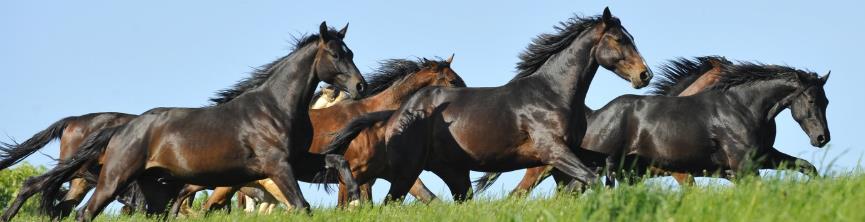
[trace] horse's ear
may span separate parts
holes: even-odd
[[[820,81],[821,85],[825,85],[825,84],[828,80],[829,77],[831,73],[831,70],[827,72],[827,74],[821,77],[820,76]]]
[[[453,52],[452,55],[447,58],[446,61],[448,65],[451,65],[455,54]]]
[[[602,19],[607,25],[612,24],[612,19],[613,21],[612,15],[608,7],[605,7],[605,8],[602,15]]]
[[[321,41],[323,42],[327,40],[328,28],[326,21],[323,21],[320,26],[319,35]]]
[[[345,36],[347,32],[347,30],[349,23],[346,23],[346,24],[343,28],[338,31],[338,36],[340,39],[344,39]]]

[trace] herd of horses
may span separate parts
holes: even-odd
[[[784,66],[747,62],[732,62],[718,56],[674,59],[660,68],[660,77],[650,84],[654,75],[637,49],[633,37],[606,8],[601,16],[571,18],[556,27],[556,33],[539,35],[520,56],[516,77],[500,87],[468,87],[451,67],[453,56],[443,60],[384,60],[373,74],[363,77],[353,62],[353,53],[345,43],[347,26],[337,31],[322,23],[318,33],[300,38],[291,53],[260,68],[228,90],[220,91],[210,106],[195,108],[156,107],[139,115],[107,112],[63,118],[24,142],[2,143],[0,170],[12,166],[55,139],[60,139],[60,163],[44,174],[27,179],[1,219],[9,222],[29,197],[41,192],[40,211],[56,220],[68,216],[91,189],[95,190],[85,206],[77,211],[77,220],[90,221],[115,199],[124,204],[124,210],[144,212],[164,218],[178,215],[196,191],[215,189],[204,207],[207,211],[226,207],[236,191],[247,202],[264,201],[261,212],[270,212],[277,202],[296,210],[310,212],[297,182],[339,184],[339,206],[352,206],[371,199],[371,186],[377,178],[392,183],[385,202],[400,201],[409,193],[425,203],[436,198],[417,177],[424,170],[431,171],[443,180],[458,203],[489,187],[500,173],[527,168],[526,175],[512,194],[526,193],[546,177],[553,176],[564,192],[580,192],[602,182],[613,187],[617,182],[634,183],[647,176],[673,175],[680,184],[693,183],[693,176],[717,176],[731,179],[758,173],[757,169],[795,169],[811,176],[820,176],[809,162],[780,152],[773,145],[776,133],[775,116],[788,108],[814,146],[821,147],[831,140],[825,114],[828,103],[823,87],[829,76]],[[633,88],[652,87],[650,95],[622,95],[596,111],[585,106],[586,93],[599,66],[628,81]],[[469,171],[489,172],[475,182],[477,187],[473,193]],[[316,92],[320,81],[330,85]]]

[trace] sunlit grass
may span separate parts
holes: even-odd
[[[845,174],[813,179],[798,177],[772,176],[740,179],[733,185],[714,185],[680,188],[650,183],[631,186],[621,186],[614,189],[596,188],[582,195],[557,195],[547,198],[520,199],[516,198],[490,199],[482,198],[459,204],[448,202],[439,202],[427,205],[417,203],[385,206],[366,206],[349,210],[329,208],[315,208],[312,215],[282,212],[266,215],[247,214],[236,210],[230,214],[219,212],[205,216],[197,216],[181,219],[185,221],[391,221],[612,221],[865,221],[865,175],[858,173]],[[151,220],[140,215],[132,216],[119,216],[115,214],[99,216],[98,221],[134,221]],[[18,220],[25,221],[44,220],[45,218],[22,215]]]

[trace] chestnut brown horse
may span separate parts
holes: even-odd
[[[105,152],[96,190],[85,208],[80,209],[78,220],[90,220],[98,214],[117,193],[118,189],[136,180],[141,184],[148,203],[148,212],[160,212],[173,199],[183,182],[211,186],[230,186],[264,178],[271,178],[294,206],[308,212],[310,207],[300,192],[296,178],[313,177],[327,167],[339,167],[341,177],[357,191],[346,162],[341,156],[314,155],[307,152],[312,136],[308,112],[310,99],[319,81],[331,83],[357,98],[367,85],[353,63],[353,54],[342,40],[347,29],[332,31],[322,22],[318,34],[301,39],[294,51],[259,70],[255,76],[263,80],[258,85],[220,105],[203,108],[162,108],[143,114],[121,127],[104,130],[89,139],[71,161],[62,162],[53,170],[48,172],[50,185],[43,195],[43,209],[53,207],[52,193],[76,169],[81,168],[88,160]]]
[[[314,138],[309,151],[315,153],[320,152],[332,139],[335,133],[353,118],[367,113],[395,109],[414,93],[425,87],[466,87],[461,77],[450,68],[453,56],[444,61],[414,61],[398,59],[384,61],[376,72],[368,77],[371,95],[366,98],[358,100],[338,102],[332,106],[319,109],[310,109],[310,116],[314,131]],[[371,175],[376,176],[385,172],[387,166],[383,163],[385,156],[382,131],[370,130],[353,143],[344,155],[351,167],[354,177],[365,178]],[[436,196],[426,188],[420,180],[416,180],[411,190],[413,195],[418,199],[424,202],[432,201]],[[233,191],[240,188],[221,187],[215,190],[208,203],[214,203],[225,204]],[[361,184],[361,196],[363,200],[371,200],[371,192],[372,180]],[[345,188],[341,182],[339,200],[340,206],[348,203],[348,195]],[[328,183],[340,182],[334,178],[325,178]],[[181,198],[189,193],[181,192]]]
[[[471,183],[468,171],[501,172],[550,164],[576,179],[568,188],[577,189],[597,181],[597,175],[577,158],[571,149],[579,146],[586,128],[583,110],[585,97],[598,66],[614,72],[637,88],[647,85],[652,76],[642,57],[637,50],[632,37],[621,24],[619,19],[612,16],[608,8],[601,16],[585,18],[577,17],[562,23],[558,33],[540,35],[521,57],[522,61],[518,64],[519,74],[504,86],[487,88],[429,88],[419,91],[395,112],[373,113],[352,121],[340,134],[326,152],[341,153],[361,130],[384,121],[389,172],[383,177],[391,182],[388,201],[403,198],[422,170],[431,170],[447,184],[454,198],[458,202],[470,198]],[[365,183],[369,178],[355,178]]]

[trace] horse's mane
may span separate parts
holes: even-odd
[[[789,81],[798,81],[800,80],[809,83],[820,80],[816,73],[798,69],[787,66],[777,65],[770,65],[753,62],[738,62],[740,63],[726,70],[722,71],[719,81],[710,89],[716,89],[725,90],[735,86],[770,80],[781,79]]]
[[[365,79],[368,85],[368,89],[363,93],[362,98],[366,98],[380,93],[411,74],[419,71],[424,68],[443,67],[447,64],[447,62],[439,59],[433,60],[422,58],[414,61],[406,59],[388,59],[379,62],[379,67],[375,69],[372,73],[366,75]],[[322,91],[320,90],[314,93],[312,100],[314,101],[318,99],[322,96]]]
[[[389,59],[379,62],[379,67],[365,77],[368,84],[368,88],[364,93],[363,97],[368,97],[380,93],[406,77],[410,74],[420,71],[421,69],[437,67],[446,67],[447,62],[438,59],[434,60],[430,60],[423,58],[412,61],[407,59]]]
[[[516,67],[518,74],[510,81],[513,81],[530,75],[534,73],[552,56],[560,52],[566,48],[583,32],[601,21],[601,16],[581,17],[576,15],[554,27],[556,33],[552,34],[546,33],[538,35],[526,49],[518,56],[521,60]]]
[[[255,88],[263,84],[273,73],[275,66],[299,49],[311,44],[317,43],[319,39],[319,34],[312,34],[310,35],[303,35],[294,38],[295,43],[291,53],[262,66],[253,69],[249,77],[243,79],[236,83],[231,88],[218,91],[217,90],[216,97],[209,99],[214,105],[222,104],[232,100],[247,91]],[[338,36],[337,31],[329,28],[328,35],[334,36]]]
[[[653,95],[661,95],[674,96],[679,94],[696,81],[700,77],[714,67],[713,61],[716,61],[722,65],[722,70],[733,64],[725,58],[720,56],[703,56],[690,59],[681,57],[667,62],[660,67],[659,79],[652,80],[648,94]]]

